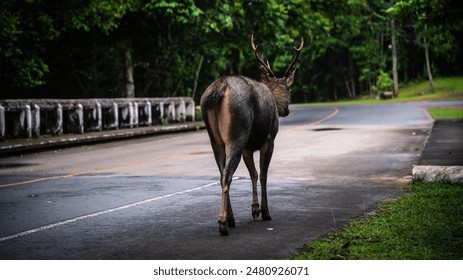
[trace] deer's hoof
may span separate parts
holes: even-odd
[[[229,232],[228,231],[228,222],[224,222],[220,221],[218,222],[219,224],[219,231],[221,235],[227,236]]]
[[[236,226],[234,218],[233,220],[228,220],[228,227],[234,228]]]
[[[258,218],[261,212],[259,206],[259,204],[253,204],[252,207],[252,216],[254,220]]]
[[[265,220],[272,220],[272,219],[269,213],[267,212],[262,212],[262,219]]]

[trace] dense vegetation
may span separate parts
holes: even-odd
[[[207,85],[221,74],[243,74],[256,78],[258,66],[250,47],[250,34],[254,33],[261,52],[271,63],[275,73],[282,73],[292,58],[293,52],[291,46],[298,43],[301,36],[306,40],[306,46],[299,60],[300,70],[294,90],[294,101],[311,101],[334,100],[393,90],[394,80],[392,54],[396,52],[396,80],[401,83],[436,76],[460,74],[463,70],[462,48],[463,44],[463,13],[458,0],[264,0],[213,1],[199,0],[68,0],[64,1],[42,0],[2,0],[0,4],[0,76],[1,98],[48,97],[71,98],[135,96],[167,96],[186,95],[198,98]]]

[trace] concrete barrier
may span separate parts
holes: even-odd
[[[86,132],[157,125],[171,123],[189,122],[194,121],[195,106],[193,99],[186,97],[179,97],[175,98],[127,98],[105,99],[38,99],[16,100],[0,100],[0,141],[9,138],[25,138],[38,137],[43,134],[56,135],[66,133],[81,134]]]

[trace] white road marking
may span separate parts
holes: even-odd
[[[184,194],[196,191],[213,186],[221,184],[219,182],[216,182],[189,189],[168,194],[151,198],[121,206],[81,216],[70,219],[47,225],[25,231],[0,238],[0,242],[2,242],[14,239],[42,231],[59,227],[65,225],[77,222],[83,220],[99,216],[116,212],[149,203],[168,198],[175,196]],[[239,177],[234,177],[233,180],[239,180]]]

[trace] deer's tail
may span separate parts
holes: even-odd
[[[208,87],[203,95],[201,99],[201,107],[202,111],[205,111],[219,107],[222,101],[225,91],[227,87],[227,84],[224,78],[225,77],[221,77]]]

